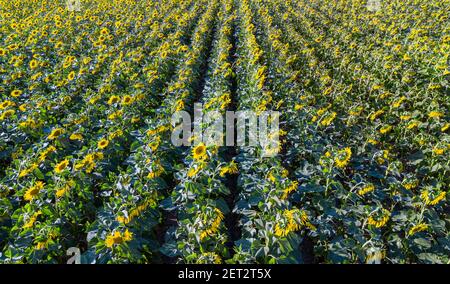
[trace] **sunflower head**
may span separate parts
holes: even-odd
[[[430,111],[432,112],[428,113],[429,118],[439,118],[445,115],[444,114],[444,113],[437,111]]]
[[[24,200],[29,201],[30,201],[36,197],[43,188],[44,187],[44,183],[41,181],[37,181],[34,186],[30,187],[25,193],[24,196]]]
[[[1,117],[0,115],[0,120],[3,120],[8,118],[14,115],[15,113],[15,111],[11,109],[9,109],[2,113]]]
[[[34,59],[30,61],[29,65],[30,69],[35,69],[38,65],[38,61]]]
[[[194,147],[194,148],[192,151],[193,158],[196,160],[204,160],[207,156],[205,143],[201,143]]]
[[[108,101],[108,104],[111,105],[116,103],[120,101],[120,98],[118,96],[114,95],[110,97]]]
[[[19,97],[23,92],[20,90],[16,90],[18,89],[14,90],[11,92],[11,96],[14,97]]]
[[[71,135],[69,139],[72,140],[83,140],[83,138],[82,134],[78,133],[75,133],[71,134]]]
[[[71,81],[75,78],[75,72],[73,71],[71,71],[68,76],[68,80]]]
[[[127,95],[123,97],[122,102],[123,105],[129,105],[133,102],[133,98],[131,96]]]
[[[382,127],[379,131],[381,134],[385,134],[389,133],[392,129],[392,126],[390,125],[386,125]]]
[[[69,165],[69,161],[68,160],[64,160],[62,161],[56,165],[54,169],[56,173],[60,173],[64,171],[67,167]]]
[[[103,28],[100,32],[101,35],[108,35],[109,34],[109,30],[105,27],[106,28]]]
[[[130,233],[127,229],[126,231],[122,236],[121,232],[117,231],[107,236],[107,237],[105,241],[106,246],[110,248],[114,246],[116,244],[121,244],[125,241],[128,241],[132,239],[132,233]]]
[[[352,152],[350,148],[348,147],[338,152],[336,157],[335,160],[336,165],[340,168],[342,168],[346,167],[349,162],[352,155]]]
[[[53,140],[55,139],[62,134],[63,134],[64,130],[61,128],[55,128],[57,129],[53,129],[51,133],[48,137],[49,140]]]
[[[103,149],[107,147],[109,145],[109,141],[105,139],[101,139],[98,143],[98,147],[99,149]]]

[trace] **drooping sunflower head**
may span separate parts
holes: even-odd
[[[419,180],[411,178],[406,178],[402,183],[403,187],[408,190],[411,190],[415,188],[419,185]]]
[[[352,152],[350,148],[348,147],[338,152],[336,158],[335,156],[335,161],[336,165],[340,168],[342,168],[346,167],[349,162],[352,155]]]
[[[428,117],[431,118],[439,118],[444,116],[444,113],[443,113],[439,111],[432,111],[428,113]]]
[[[198,264],[221,264],[222,262],[222,261],[221,257],[217,254],[213,252],[206,252],[199,256],[199,257],[196,262]]]
[[[114,95],[110,97],[108,101],[108,104],[111,105],[116,103],[120,101],[120,98],[118,96]]]
[[[57,164],[54,169],[56,173],[60,173],[64,171],[67,167],[69,165],[69,161],[67,160],[68,159],[64,160]]]
[[[379,132],[382,134],[386,134],[390,132],[391,132],[391,131],[393,127],[390,125],[384,125],[384,126],[380,128]]]
[[[75,133],[71,134],[71,135],[69,139],[72,140],[83,140],[83,138],[82,134],[78,133]]]
[[[60,136],[62,133],[63,135],[64,130],[61,128],[55,128],[57,129],[53,129],[51,133],[48,137],[49,140],[53,140]]]
[[[371,183],[368,183],[358,190],[358,194],[361,196],[365,195],[375,190],[375,186]]]
[[[424,231],[428,229],[429,227],[429,225],[425,223],[420,223],[410,228],[410,230],[408,232],[408,236],[414,235],[416,233]]]
[[[383,208],[382,209],[377,211],[369,216],[367,221],[368,225],[374,226],[376,228],[380,228],[386,225],[387,222],[389,221],[391,214],[389,211]]]
[[[1,114],[0,119],[1,120],[3,120],[8,118],[14,115],[15,113],[15,111],[11,109],[5,111]]]

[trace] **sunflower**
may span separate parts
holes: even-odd
[[[38,168],[38,164],[37,163],[33,163],[30,167],[22,170],[21,171],[19,174],[19,178],[22,178],[26,176],[32,172],[36,169]]]
[[[176,103],[176,111],[180,111],[184,109],[184,102],[182,100],[178,100]]]
[[[4,111],[0,117],[0,121],[10,117],[15,114],[15,111],[11,109],[8,110],[5,111],[5,113]]]
[[[14,102],[7,100],[1,103],[0,104],[0,110],[1,110],[5,109],[11,106],[15,106],[16,104]]]
[[[427,205],[435,205],[437,204],[445,198],[447,192],[438,190],[439,191],[430,194],[429,190],[426,190],[421,193],[421,198],[425,203]]]
[[[124,241],[123,240],[122,236],[120,232],[116,231],[116,232],[112,234],[107,237],[105,243],[108,248],[112,248],[114,244],[120,244]]]
[[[64,160],[57,164],[54,169],[56,173],[60,173],[64,171],[67,167],[69,165],[69,161],[67,160],[68,159]]]
[[[287,236],[290,232],[294,232],[300,230],[304,226],[305,226],[312,230],[316,230],[315,226],[311,224],[307,215],[306,212],[302,211],[298,209],[294,209],[290,210],[283,210],[282,215],[281,221],[276,223],[274,228],[274,232],[275,236],[279,237],[283,237]]]
[[[352,152],[350,148],[348,147],[338,152],[336,157],[335,160],[336,164],[339,168],[343,168],[346,167],[349,162],[352,155]]]
[[[236,174],[238,173],[238,169],[237,165],[234,160],[232,161],[231,161],[229,165],[223,167],[220,171],[220,176],[223,177],[227,174]]]
[[[386,257],[386,255],[385,251],[381,250],[378,250],[374,251],[368,252],[366,259],[366,263],[378,263]]]
[[[131,241],[133,238],[133,234],[131,231],[130,233],[128,229],[125,229],[127,230],[123,233],[123,237],[124,241]]]
[[[10,44],[8,47],[9,50],[12,51],[17,49],[18,47],[19,49],[19,45],[17,44]]]
[[[81,134],[77,133],[73,133],[69,138],[71,140],[79,140],[79,141],[83,139],[83,136]]]
[[[216,208],[214,208],[215,217],[210,225],[201,232],[200,233],[200,242],[208,236],[214,236],[219,230],[220,225],[223,220],[224,220],[224,216],[220,209]],[[207,217],[205,214],[204,217]]]
[[[379,110],[371,114],[369,118],[370,118],[371,121],[374,121],[375,120],[383,114],[384,114],[384,111],[383,110]]]
[[[19,106],[19,110],[23,112],[25,112],[28,106],[27,104],[22,104]]]
[[[43,188],[44,187],[44,183],[41,181],[37,181],[35,185],[31,187],[25,192],[24,196],[24,200],[29,201],[30,201],[35,198],[38,194]]]
[[[437,146],[432,149],[434,150],[432,150],[435,155],[443,155],[445,152],[447,148],[445,147],[439,147]]]
[[[358,190],[358,194],[361,196],[362,196],[375,190],[375,186],[373,184],[369,183],[370,184],[366,184],[365,186]]]
[[[108,35],[109,33],[109,32],[108,28],[104,27],[106,28],[103,28],[100,32],[101,35]]]
[[[196,264],[213,264],[211,263],[217,264],[221,264],[222,262],[222,261],[221,257],[217,254],[213,252],[205,252],[207,253],[203,253],[196,261]]]
[[[196,176],[198,173],[202,168],[203,167],[193,167],[191,168],[190,168],[187,174],[187,176],[191,178]]]
[[[415,179],[410,179],[408,180],[409,179],[405,180],[402,184],[405,189],[410,190],[415,188],[419,185],[419,181]]]
[[[120,101],[120,98],[118,96],[114,95],[110,97],[108,101],[108,104],[111,105],[116,103]]]
[[[377,228],[380,228],[386,225],[387,222],[389,221],[391,214],[389,211],[383,208],[380,212],[374,214],[378,216],[374,218],[374,216],[373,215],[369,216],[368,220],[368,224]]]
[[[382,127],[379,131],[381,134],[385,134],[389,133],[392,129],[392,126],[390,125],[386,125]]]
[[[336,112],[332,112],[332,113],[328,115],[324,118],[322,119],[321,124],[323,126],[329,126],[334,119],[335,119],[337,114]]]
[[[105,139],[101,139],[98,143],[98,147],[99,149],[103,149],[107,147],[109,145],[109,141]]]
[[[76,185],[75,181],[71,180],[70,179],[65,185],[58,189],[57,190],[55,194],[57,198],[61,198],[64,194]]]
[[[410,121],[406,127],[408,128],[406,129],[410,129],[417,128],[419,126],[419,122],[415,120],[411,121]]]
[[[147,176],[147,178],[152,179],[156,178],[162,175],[165,171],[164,167],[158,162],[157,163],[152,169]]]
[[[295,191],[298,187],[298,183],[299,182],[295,181],[293,182],[283,190],[283,194],[281,198],[281,199],[286,200],[289,196],[290,193]]]
[[[444,113],[437,111],[430,111],[432,112],[428,113],[428,117],[431,118],[439,118],[445,115],[444,114]]]
[[[206,149],[206,147],[204,143],[200,143],[192,150],[192,154],[194,159],[200,161],[200,160],[204,160],[207,156]]]
[[[86,65],[90,63],[92,59],[89,57],[84,57],[82,61],[84,65]]]
[[[123,104],[121,105],[129,105],[133,102],[133,98],[131,96],[127,95],[125,96],[124,96],[121,103]]]
[[[427,226],[429,225],[425,223],[421,223],[419,224],[418,224],[414,226],[408,231],[408,235],[410,236],[416,233],[421,232],[427,230],[429,226]]]
[[[6,51],[7,52],[5,49],[1,48],[0,48],[0,56],[2,56],[6,55]]]
[[[39,211],[33,214],[23,226],[22,228],[25,229],[32,228],[38,217],[39,216],[43,213],[39,210]]]
[[[149,149],[152,149],[152,152],[156,152],[154,151],[158,150],[159,145],[159,141],[153,141],[151,142],[147,145],[151,148]]]
[[[14,90],[13,90],[10,95],[13,97],[19,97],[23,92],[20,90],[16,90],[18,89]]]
[[[118,245],[132,240],[133,238],[133,233],[126,229],[126,230],[122,235],[122,233],[117,231],[107,236],[105,243],[108,248],[112,248],[116,243]]]
[[[37,68],[38,64],[38,61],[34,59],[30,61],[29,66],[31,70],[32,68],[32,70],[36,68]]]
[[[75,72],[73,71],[71,71],[68,76],[68,81],[72,81],[75,77]]]
[[[446,123],[441,129],[442,133],[443,132],[447,131],[450,127],[450,123]]]
[[[64,133],[64,130],[61,128],[55,128],[57,129],[53,129],[51,133],[48,137],[49,140],[53,140],[55,139]]]

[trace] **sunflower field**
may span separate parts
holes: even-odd
[[[450,67],[450,0],[22,0],[0,0],[0,263],[67,263],[69,249],[79,249],[82,263],[290,264],[295,263],[450,263]],[[262,157],[263,146],[217,146],[200,143],[178,147],[171,142],[173,113],[183,110],[192,113],[196,102],[204,105],[203,113],[248,110],[256,111],[275,110],[280,113],[278,155]]]

